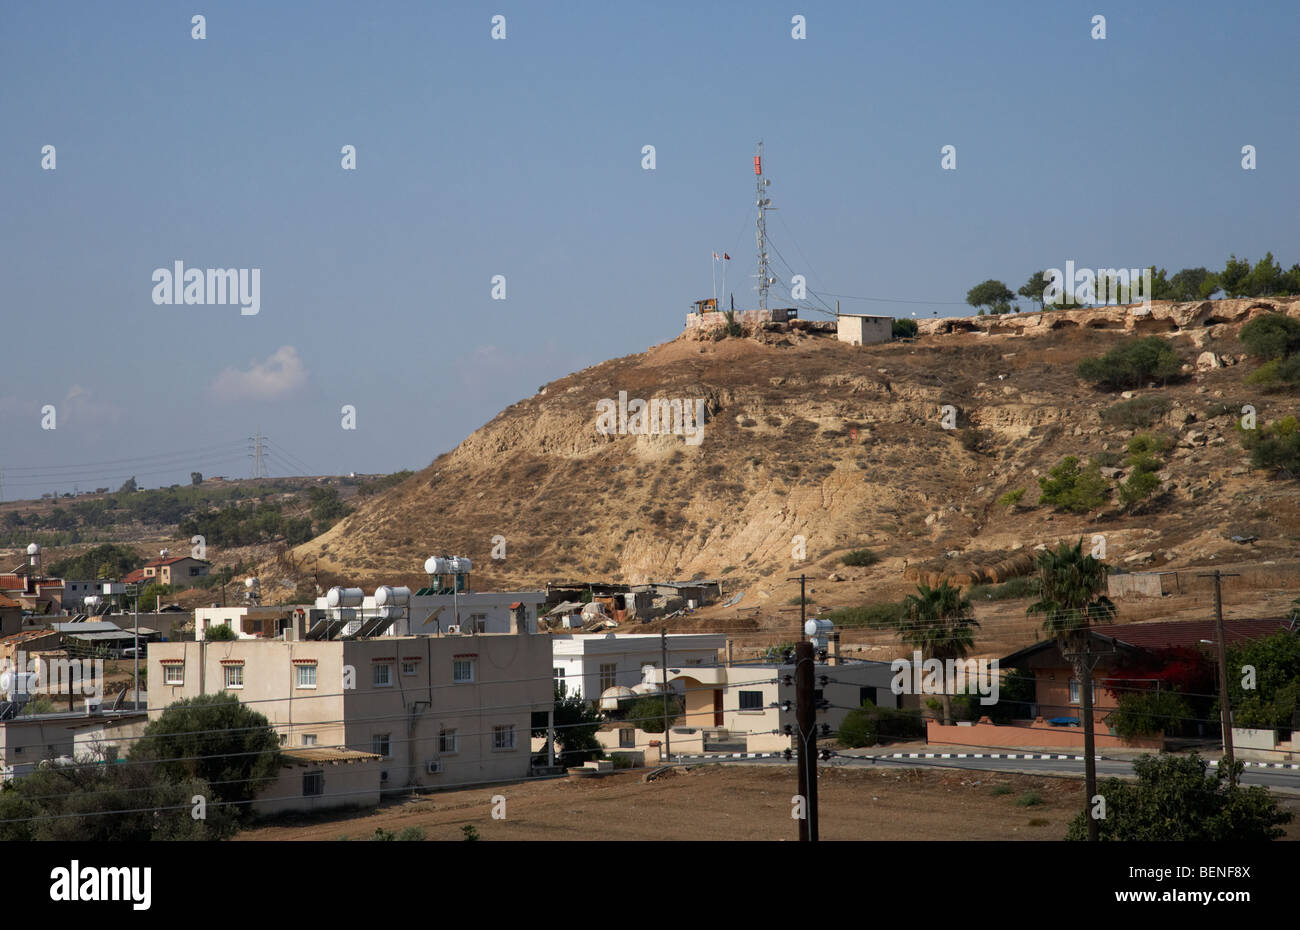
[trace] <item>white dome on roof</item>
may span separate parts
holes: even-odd
[[[603,691],[600,698],[600,706],[602,710],[617,710],[619,701],[631,698],[636,696],[635,692],[630,688],[622,686],[614,686]]]

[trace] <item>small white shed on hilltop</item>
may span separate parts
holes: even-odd
[[[892,326],[894,318],[886,316],[877,316],[857,314],[838,314],[837,319],[837,333],[839,341],[855,345],[864,345],[888,342],[892,339]]]

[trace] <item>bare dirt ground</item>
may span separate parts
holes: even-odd
[[[605,841],[672,840],[797,840],[797,824],[791,817],[791,797],[797,792],[794,769],[783,767],[713,765],[643,783],[644,770],[573,782],[562,779],[450,791],[385,806],[375,812],[247,830],[238,839],[275,841],[363,839],[380,827],[394,831],[419,827],[430,840],[463,840],[463,826],[472,825],[482,840]],[[879,769],[823,769],[819,781],[820,838],[826,840],[1062,840],[1082,796],[1079,780],[1025,775],[883,767]],[[494,820],[491,816],[493,795],[506,797],[506,819]],[[1284,807],[1300,815],[1299,799],[1279,798]],[[1286,839],[1300,839],[1300,825],[1289,826]],[[1032,794],[1042,799],[1038,805],[1021,804]]]

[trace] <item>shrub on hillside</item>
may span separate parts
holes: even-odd
[[[1275,359],[1264,364],[1247,376],[1245,380],[1247,384],[1256,385],[1272,390],[1300,387],[1300,354],[1295,354],[1283,359]]]
[[[981,454],[987,450],[992,439],[991,434],[986,431],[975,428],[966,428],[959,433],[959,440],[963,448],[970,453]]]
[[[1243,446],[1250,454],[1251,463],[1254,467],[1272,470],[1285,477],[1292,478],[1300,476],[1300,424],[1295,416],[1287,416],[1264,427],[1251,430],[1239,430]]]
[[[1085,467],[1081,467],[1077,456],[1067,456],[1056,466],[1049,471],[1049,477],[1039,477],[1041,491],[1040,501],[1059,510],[1074,513],[1084,513],[1102,507],[1110,493],[1109,484],[1100,473],[1100,467],[1094,461]]]
[[[988,600],[994,600],[1015,599],[1038,596],[1040,592],[1040,581],[1036,575],[1013,578],[1000,585],[991,585],[983,584],[971,586],[967,594],[972,601],[981,599]]]
[[[1277,313],[1271,313],[1252,319],[1241,328],[1238,337],[1252,355],[1269,360],[1284,358],[1300,351],[1300,320]]]
[[[854,550],[842,555],[840,560],[845,566],[863,567],[872,565],[879,561],[879,557],[876,553],[869,549]]]
[[[1170,409],[1169,401],[1159,397],[1147,396],[1120,402],[1101,411],[1100,416],[1103,423],[1114,426],[1125,426],[1135,428],[1147,428],[1156,424]]]
[[[1129,476],[1119,487],[1120,500],[1126,508],[1131,508],[1152,496],[1161,483],[1161,479],[1155,474],[1164,466],[1158,455],[1169,448],[1171,444],[1167,437],[1149,434],[1139,434],[1127,442],[1128,456],[1127,463],[1130,468]]]
[[[830,613],[829,618],[839,627],[864,627],[872,629],[886,629],[894,627],[906,618],[906,610],[901,603],[880,603],[836,610]]]
[[[1098,358],[1084,360],[1075,368],[1079,377],[1098,386],[1114,390],[1130,387],[1136,388],[1151,380],[1164,383],[1180,374],[1183,360],[1164,339],[1156,335],[1140,339],[1130,340]]]
[[[1019,505],[1026,492],[1026,488],[1022,487],[1008,492],[997,499],[996,503],[1002,506],[1006,506],[1012,509]]]

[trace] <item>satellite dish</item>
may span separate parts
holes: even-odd
[[[37,555],[40,551],[40,546],[36,543],[33,542],[27,546],[26,551],[28,555]]]
[[[159,554],[161,558],[168,558],[169,554],[169,549],[165,548],[160,550]]]

